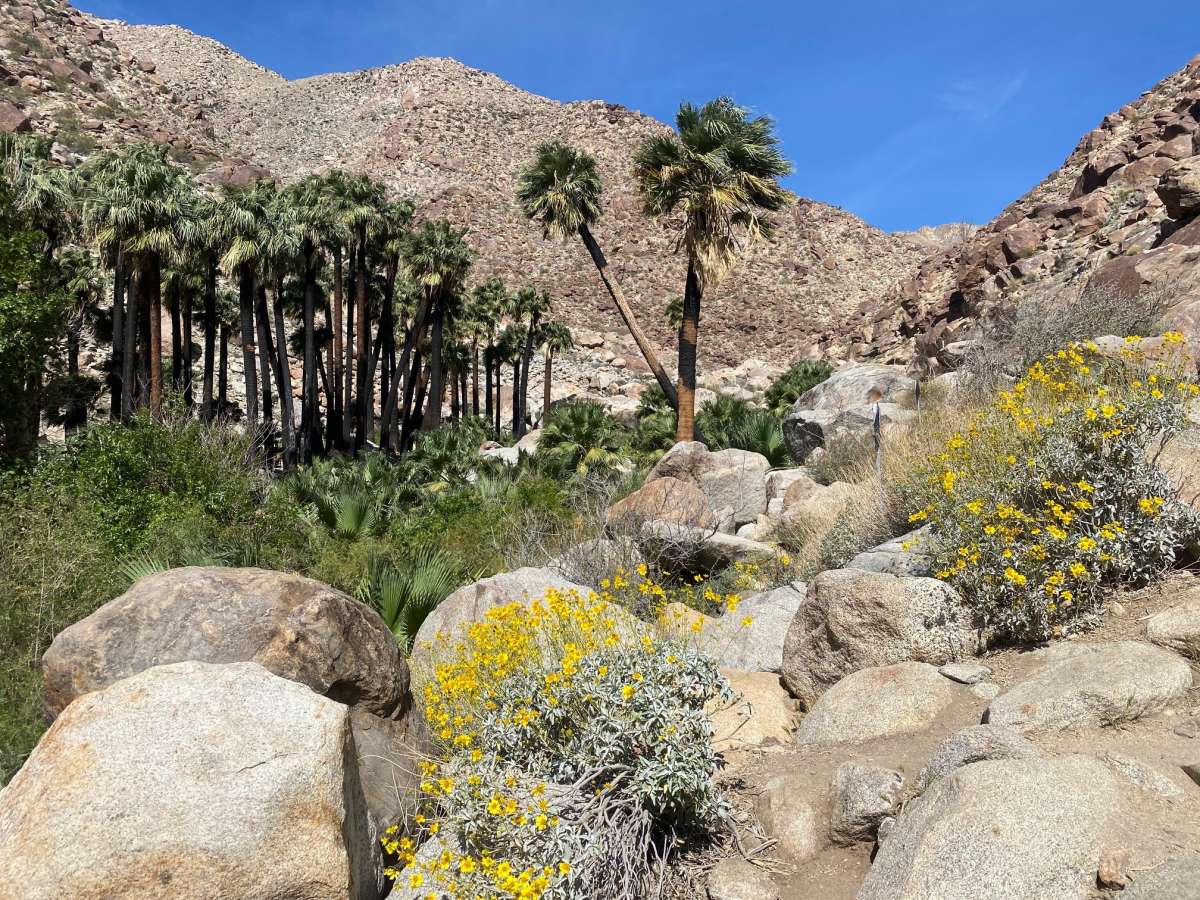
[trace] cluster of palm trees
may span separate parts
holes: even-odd
[[[466,288],[474,255],[462,230],[441,219],[414,226],[412,202],[388,197],[383,186],[368,176],[329,171],[282,187],[269,180],[207,193],[157,145],[142,144],[98,154],[73,171],[52,162],[47,142],[30,137],[6,143],[3,173],[15,212],[45,236],[47,257],[55,261],[78,304],[66,337],[68,374],[78,374],[80,336],[89,319],[112,331],[108,378],[111,418],[126,420],[140,408],[162,412],[165,390],[161,330],[165,305],[171,323],[170,392],[176,401],[208,422],[230,413],[227,346],[234,336],[241,351],[247,423],[280,438],[285,466],[333,451],[356,453],[375,434],[386,451],[405,452],[418,431],[438,429],[448,393],[451,418],[483,414],[499,434],[501,367],[513,366],[513,430],[520,437],[531,416],[527,399],[531,358],[539,347],[546,353],[545,403],[549,404],[551,356],[572,345],[569,329],[550,318],[551,296],[530,288],[512,291],[497,279]],[[77,390],[64,419],[68,433],[85,424],[89,399]],[[299,422],[294,412],[291,358],[302,359]],[[204,336],[200,354],[193,349],[194,324]],[[201,357],[198,403],[192,360]],[[486,371],[486,391],[481,407],[479,369]]]
[[[540,347],[545,353],[543,408],[549,408],[553,355],[571,346],[570,331],[550,318],[551,296],[532,287],[513,290],[495,278],[467,287],[475,255],[462,230],[441,219],[414,224],[414,206],[366,175],[331,171],[281,186],[270,180],[214,192],[204,190],[157,145],[145,143],[95,155],[74,170],[53,163],[46,140],[25,137],[4,142],[2,175],[14,212],[45,236],[45,257],[58,263],[77,306],[66,335],[68,375],[78,377],[80,337],[90,318],[111,329],[111,360],[107,377],[112,419],[128,419],[139,407],[160,413],[165,397],[161,326],[165,304],[171,327],[170,398],[209,422],[230,413],[227,345],[235,336],[241,351],[247,424],[279,437],[286,467],[332,451],[355,453],[376,436],[382,450],[403,454],[419,432],[438,429],[448,394],[451,417],[484,416],[497,437],[501,430],[500,383],[505,366],[512,366],[512,431],[520,438],[532,417],[527,404],[531,359]],[[543,144],[520,179],[516,199],[549,239],[581,239],[614,303],[676,415],[676,440],[693,440],[700,300],[726,277],[743,242],[770,235],[769,214],[788,201],[777,180],[791,170],[778,149],[772,123],[721,97],[701,107],[680,106],[676,133],[648,139],[634,157],[634,174],[648,215],[682,221],[679,245],[689,260],[679,318],[678,380],[673,383],[639,325],[591,229],[602,215],[602,186],[594,156],[560,143]],[[64,421],[68,433],[85,425],[90,397],[71,390]],[[203,335],[199,400],[194,395],[195,325]],[[290,361],[301,359],[300,416],[295,417]],[[37,372],[27,387],[39,396],[45,372]]]

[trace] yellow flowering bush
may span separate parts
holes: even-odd
[[[475,897],[562,898],[639,896],[650,877],[661,836],[714,826],[727,812],[712,779],[716,766],[704,704],[730,690],[711,659],[679,643],[653,637],[633,616],[601,594],[549,591],[543,599],[500,607],[436,647],[437,665],[423,686],[425,714],[442,752],[424,767],[423,804],[416,840],[385,836],[385,847],[397,856],[390,873],[402,885],[418,888],[436,898]]]
[[[936,536],[934,552],[936,576],[951,583],[976,606],[981,623],[1010,638],[1044,639],[1090,623],[1099,615],[1105,588],[1115,583],[1143,584],[1164,573],[1197,523],[1191,508],[1179,501],[1169,478],[1156,464],[1159,450],[1186,425],[1188,407],[1200,389],[1181,375],[1183,355],[1152,360],[1139,350],[1139,338],[1129,338],[1122,353],[1104,355],[1094,343],[1073,343],[1034,364],[1010,390],[1004,390],[960,432],[954,433],[924,471],[929,502],[910,516],[912,525],[931,523]],[[1168,332],[1162,344],[1181,349],[1183,336]]]

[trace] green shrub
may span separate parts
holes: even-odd
[[[1105,593],[1116,583],[1145,584],[1161,576],[1198,525],[1192,509],[1178,499],[1170,478],[1158,465],[1158,451],[1185,426],[1196,385],[1181,378],[1174,363],[1146,361],[1131,338],[1129,351],[1114,359],[1100,355],[1094,344],[1072,344],[1030,367],[1024,378],[1004,392],[963,431],[953,435],[927,468],[928,501],[911,516],[912,523],[931,521],[938,537],[935,547],[937,576],[954,585],[975,605],[981,623],[1010,638],[1043,639],[1086,627],[1100,616]],[[1180,335],[1170,334],[1167,346],[1183,341]]]
[[[538,447],[538,466],[550,472],[572,473],[582,476],[597,472],[602,473],[616,468],[624,461],[622,434],[618,425],[598,403],[571,401],[559,405],[552,410],[542,431]]]
[[[801,361],[793,365],[768,388],[765,395],[766,406],[776,417],[782,419],[791,409],[799,397],[813,387],[825,381],[833,372],[832,366],[822,361]]]
[[[465,575],[457,559],[439,549],[425,549],[418,552],[398,567],[379,558],[373,558],[355,593],[360,600],[376,609],[389,628],[406,649],[410,649],[417,633],[428,614],[463,582]]]

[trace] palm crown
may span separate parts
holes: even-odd
[[[592,225],[602,214],[601,194],[602,188],[595,159],[591,154],[558,142],[541,144],[537,149],[534,160],[521,176],[517,196],[527,217],[540,221],[545,237],[563,239],[575,234],[582,225]]]
[[[702,287],[718,284],[732,266],[740,235],[752,240],[770,235],[771,223],[762,213],[779,210],[788,202],[788,194],[776,181],[793,170],[780,153],[770,118],[750,117],[748,111],[723,96],[698,108],[687,102],[680,107],[676,119],[678,134],[647,139],[635,156],[634,167],[646,211],[653,216],[682,212],[686,223],[681,242],[694,262]]]

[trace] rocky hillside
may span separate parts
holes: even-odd
[[[15,0],[0,10],[4,40],[0,61],[3,98],[0,126],[55,134],[63,156],[147,138],[171,144],[174,156],[211,180],[244,181],[263,171],[285,178],[334,167],[368,171],[418,201],[423,216],[446,216],[471,229],[470,240],[481,253],[474,275],[533,282],[554,292],[561,315],[575,327],[606,331],[621,327],[582,247],[547,245],[512,200],[517,174],[538,142],[563,138],[596,153],[606,186],[606,214],[597,232],[648,331],[668,353],[674,339],[664,317],[667,302],[682,291],[684,266],[674,251],[676,230],[642,215],[630,174],[631,157],[641,140],[666,128],[660,121],[600,100],[565,104],[524,92],[497,77],[446,59],[422,58],[380,69],[288,81],[211,40],[173,26],[140,26],[92,18],[57,0]],[[885,234],[840,209],[800,198],[781,218],[777,239],[752,250],[707,306],[701,355],[710,363],[735,362],[754,354],[779,362],[814,352],[818,338],[830,343],[856,309],[914,270],[926,251],[924,241]]]
[[[1153,285],[1172,295],[1171,321],[1194,334],[1200,291],[1194,282],[1200,271],[1200,63],[1200,56],[1110,116],[1082,138],[1063,165],[967,240],[930,255],[915,274],[864,306],[845,340],[852,355],[919,363],[934,368],[952,361],[946,347],[977,333],[977,319],[1034,294],[1066,295],[1092,287],[1129,295]]]

